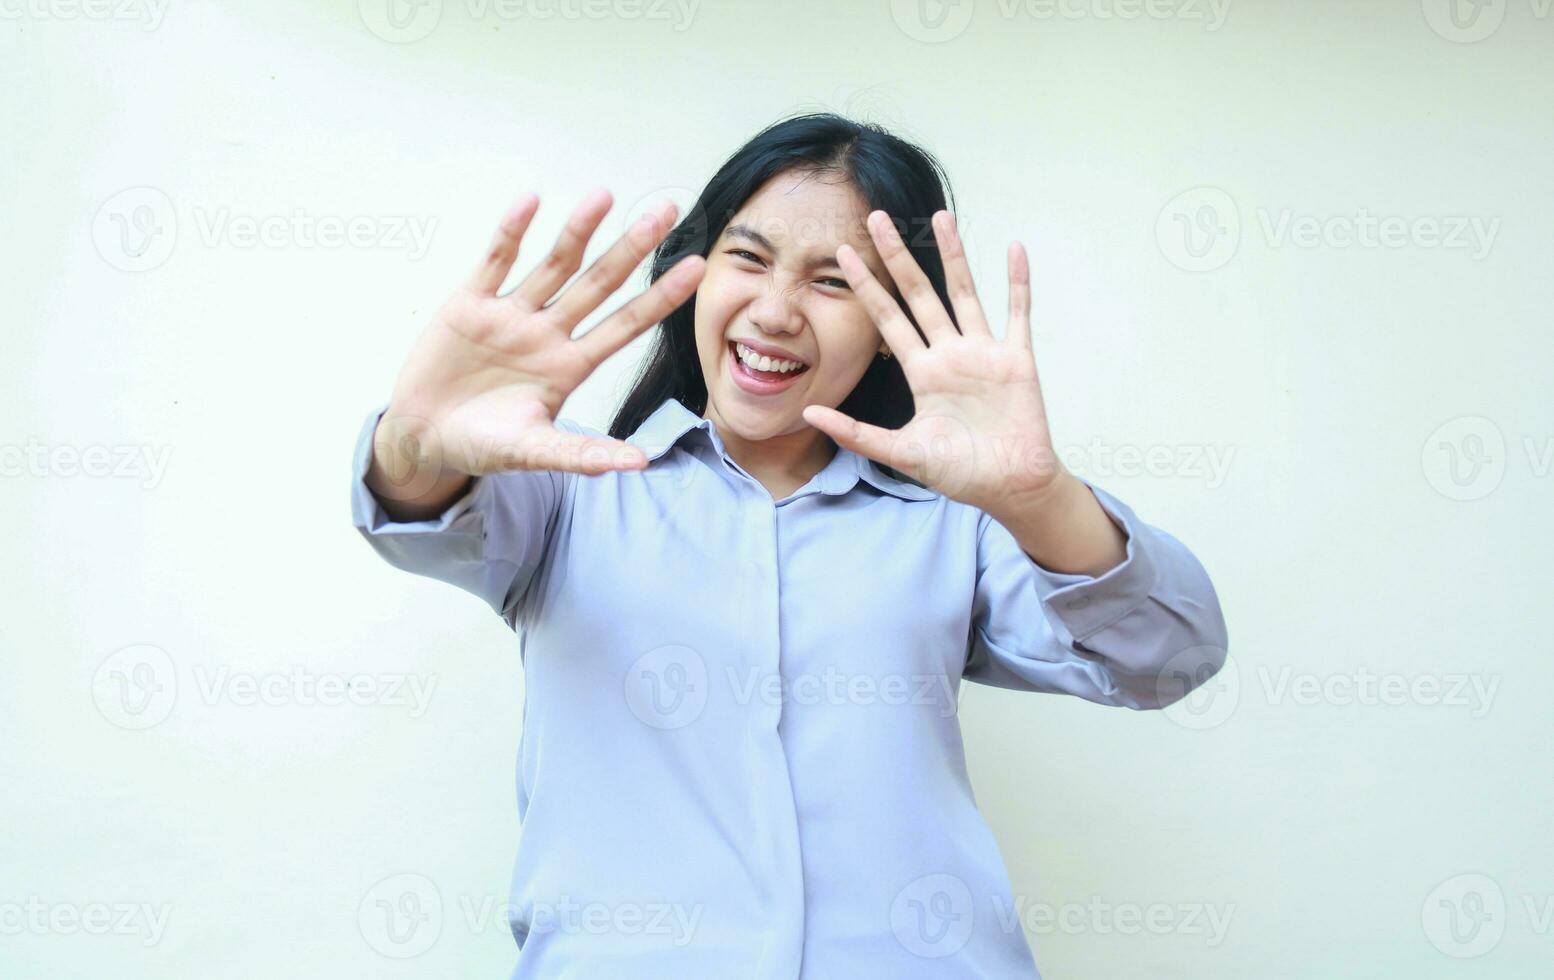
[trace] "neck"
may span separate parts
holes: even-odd
[[[837,445],[821,431],[811,426],[806,426],[795,432],[758,440],[746,440],[731,430],[723,421],[715,409],[710,406],[703,416],[714,423],[727,454],[744,470],[764,485],[776,500],[783,497],[807,483],[835,457]]]

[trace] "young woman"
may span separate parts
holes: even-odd
[[[597,191],[576,208],[554,249],[511,293],[499,294],[539,202],[528,194],[504,217],[484,260],[425,328],[385,405],[368,414],[355,453],[353,520],[378,553],[396,566],[476,593],[520,635],[526,689],[516,785],[521,826],[509,921],[520,950],[514,978],[843,978],[1037,977],[1006,871],[968,780],[955,707],[961,679],[1139,709],[1165,707],[1214,674],[1226,656],[1225,626],[1211,581],[1186,546],[1056,462],[1030,343],[1028,260],[1018,243],[1008,250],[1009,325],[996,337],[979,302],[934,159],[881,129],[827,114],[792,118],[768,128],[726,161],[681,224],[671,206],[650,212],[565,290],[611,200]],[[656,325],[654,345],[608,435],[557,415],[569,393],[615,350]],[[574,340],[570,334],[653,249],[652,286]]]

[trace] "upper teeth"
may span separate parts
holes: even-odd
[[[740,360],[749,366],[758,370],[785,373],[803,368],[805,365],[797,361],[774,359],[768,356],[758,354],[741,343],[736,342],[736,351]]]

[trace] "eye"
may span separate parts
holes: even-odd
[[[758,264],[765,264],[761,258],[748,250],[736,248],[726,250],[726,254],[737,256]],[[843,290],[850,290],[850,284],[844,279],[832,277],[818,280],[820,284]]]

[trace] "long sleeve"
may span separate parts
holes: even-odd
[[[1207,572],[1187,547],[1166,532],[1141,521],[1125,503],[1084,480],[1127,539],[1125,561],[1098,577],[1047,571],[1030,558],[1007,529],[983,512],[980,516],[970,649],[964,674],[968,679],[1003,688],[1072,694],[1096,703],[1142,710],[1167,707],[1210,678],[1224,665],[1228,641],[1222,610]]]
[[[476,477],[467,492],[436,518],[409,522],[394,522],[383,510],[364,479],[371,463],[374,431],[386,404],[369,413],[358,436],[353,463],[352,508],[354,525],[380,557],[400,569],[453,584],[481,598],[516,631],[518,612],[529,584],[543,557],[572,473],[553,471],[515,470]],[[575,433],[581,427],[563,418],[556,425]]]

